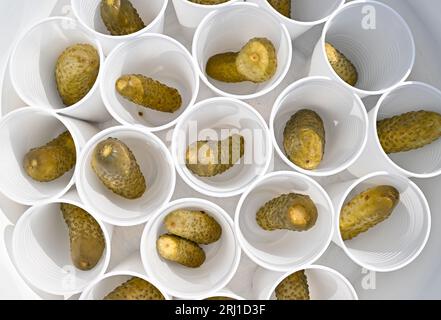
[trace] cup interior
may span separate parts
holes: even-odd
[[[101,34],[110,35],[101,18],[100,7],[101,0],[73,0],[72,4],[80,20],[91,29]],[[147,1],[143,0],[131,0],[132,5],[137,11],[146,26],[147,26],[158,16],[167,0],[151,0]]]
[[[315,78],[292,86],[283,93],[276,103],[272,117],[273,132],[276,143],[276,149],[286,163],[292,167],[305,173],[314,173],[322,175],[331,174],[344,170],[358,157],[366,142],[367,132],[367,115],[362,101],[351,92],[341,85],[331,80],[324,78]],[[303,170],[290,161],[286,154],[283,143],[284,139],[283,134],[287,123],[296,112],[303,109],[309,109],[314,111],[322,118],[325,130],[325,151],[323,159],[318,168],[311,171]]]
[[[405,21],[391,8],[381,3],[368,1],[366,2],[356,2],[347,5],[329,20],[325,28],[325,41],[330,43],[347,57],[354,65],[358,72],[358,81],[354,87],[367,91],[383,91],[404,80],[410,72],[414,61],[415,49],[412,35]]]
[[[302,22],[312,22],[324,19],[337,9],[344,1],[340,0],[291,0],[291,19]],[[266,2],[267,6],[271,6],[267,0],[259,0]]]
[[[169,38],[157,35],[150,35],[141,37],[116,49],[108,58],[105,65],[101,82],[104,102],[109,110],[114,114],[116,119],[125,124],[141,124],[150,128],[159,127],[170,123],[177,119],[196,98],[198,90],[198,74],[194,67],[191,56],[180,44]],[[161,112],[135,104],[121,96],[115,89],[115,84],[118,78],[125,74],[141,74],[150,77],[178,90],[182,99],[182,105],[176,112],[172,113]]]
[[[132,225],[144,222],[165,203],[169,200],[174,189],[175,178],[173,165],[166,148],[160,140],[147,132],[121,127],[117,127],[113,129],[105,131],[94,137],[92,141],[85,148],[79,166],[78,191],[83,201],[94,209],[103,220],[109,223],[119,225]],[[143,196],[137,199],[126,199],[112,192],[101,182],[91,167],[91,160],[96,144],[110,137],[116,138],[125,143],[130,149],[134,155],[146,181],[147,188]]]
[[[236,213],[236,224],[238,235],[242,241],[242,248],[256,263],[273,270],[283,271],[309,264],[316,260],[326,249],[329,244],[333,230],[332,206],[326,192],[309,178],[293,172],[280,172],[267,176],[262,179],[243,195],[239,203]],[[267,231],[262,229],[256,222],[256,213],[264,204],[274,198],[286,193],[296,193],[310,196],[318,211],[317,223],[310,229],[302,232],[283,230]]]
[[[175,130],[173,142],[173,151],[178,171],[187,183],[201,192],[219,196],[239,193],[266,171],[271,157],[272,148],[268,134],[268,130],[264,121],[253,108],[241,101],[221,98],[207,100],[192,108],[190,112],[182,118]],[[245,141],[244,156],[232,167],[221,174],[211,177],[201,177],[194,174],[187,168],[185,161],[186,148],[196,141],[207,140],[221,140],[235,133],[243,135]]]
[[[82,300],[103,300],[105,296],[111,292],[116,288],[133,277],[138,277],[142,279],[151,283],[146,277],[140,274],[135,273],[131,272],[113,272],[103,276],[100,280],[92,285],[85,291],[81,297]],[[168,296],[162,292],[161,292],[167,300]],[[160,289],[157,290],[161,291]]]
[[[429,208],[422,192],[409,180],[402,177],[385,174],[379,174],[377,175],[372,175],[360,180],[356,185],[352,187],[342,204],[343,206],[354,197],[369,188],[380,185],[390,185],[396,188],[400,193],[400,200],[389,218],[352,239],[343,242],[346,251],[356,261],[360,264],[371,270],[385,271],[397,269],[411,262],[419,253],[425,245],[430,229],[430,213]]]
[[[209,86],[218,91],[228,95],[241,96],[254,96],[267,92],[276,86],[286,74],[291,61],[291,41],[286,31],[281,25],[279,21],[268,12],[254,5],[238,4],[220,9],[202,22],[199,26],[194,37],[193,48],[193,54],[203,75],[203,79]],[[209,77],[205,72],[207,60],[215,54],[232,51],[237,52],[250,40],[256,37],[263,37],[269,39],[275,47],[277,54],[277,70],[274,76],[269,80],[265,82],[256,84],[249,81],[237,83],[227,83],[215,80]]]
[[[388,118],[408,112],[421,110],[430,111],[441,113],[441,92],[433,87],[420,83],[405,83],[387,94],[378,106],[376,120]],[[386,155],[399,167],[414,174],[424,175],[429,174],[441,173],[441,138],[430,144],[418,149],[405,152],[395,153]],[[377,131],[375,125],[375,138],[380,149],[381,147],[380,143],[377,137]]]
[[[305,274],[307,278],[311,300],[356,300],[357,297],[353,288],[343,276],[334,270],[325,267],[317,266],[311,266],[305,269]],[[274,288],[270,298],[270,300],[276,300],[275,289],[285,278],[292,273],[287,273],[280,279]]]
[[[0,172],[0,187],[4,193],[8,195],[16,201],[21,203],[32,204],[46,199],[55,197],[65,192],[73,183],[74,168],[57,179],[49,182],[39,182],[28,176],[23,167],[23,159],[27,152],[32,149],[44,145],[55,138],[60,134],[67,130],[64,124],[52,113],[34,108],[24,108],[8,115],[0,124],[0,135],[2,138],[2,151],[0,154],[0,160],[4,168]],[[78,155],[79,149],[78,143],[73,135]]]
[[[86,271],[79,270],[73,265],[70,254],[69,232],[60,209],[60,202],[56,202],[32,207],[25,213],[16,225],[13,236],[13,246],[15,261],[21,273],[34,285],[42,290],[55,294],[64,294],[80,292],[92,281],[104,272],[108,262],[109,250],[108,246],[109,242],[106,237],[106,247],[100,261],[92,270]],[[104,233],[106,231],[101,224]]]
[[[34,26],[19,40],[11,57],[10,72],[12,81],[21,98],[29,104],[34,105],[48,106],[54,109],[61,109],[66,108],[62,101],[57,89],[55,77],[55,71],[58,58],[67,47],[77,44],[90,44],[97,50],[100,56],[100,65],[104,60],[101,50],[97,42],[92,39],[83,29],[81,29],[76,21],[68,18],[49,18]],[[88,95],[97,88],[97,80]]]
[[[181,201],[176,201],[167,206],[162,212],[154,217],[147,225],[142,237],[141,250],[141,255],[144,266],[148,275],[157,280],[167,291],[174,296],[186,298],[211,294],[221,289],[230,281],[236,270],[240,257],[240,251],[234,235],[232,223],[227,214],[219,207],[207,201],[203,201],[196,199],[184,199]],[[164,226],[164,218],[171,212],[178,209],[197,210],[204,211],[213,217],[222,227],[222,234],[220,240],[208,245],[200,245],[206,255],[206,260],[199,268],[189,268],[173,262],[168,261],[160,257],[156,248],[156,242],[159,237],[167,232]]]

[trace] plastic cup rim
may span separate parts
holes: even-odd
[[[225,210],[213,202],[199,198],[190,198],[180,198],[170,202],[159,210],[153,215],[151,217],[144,227],[141,238],[140,253],[143,267],[146,273],[150,277],[155,278],[152,274],[152,270],[146,256],[146,238],[148,234],[153,228],[154,222],[168,210],[175,205],[182,206],[188,203],[197,203],[203,206],[213,207],[218,214],[222,217],[229,226],[231,232],[227,233],[233,238],[236,252],[234,258],[231,269],[226,277],[221,280],[217,286],[195,293],[188,293],[168,287],[165,290],[175,297],[190,299],[197,296],[210,296],[220,291],[227,286],[227,285],[235,275],[240,263],[241,257],[241,251],[242,251],[237,238],[234,232],[234,224],[233,220]]]
[[[138,125],[152,132],[156,132],[168,129],[174,126],[184,114],[186,110],[190,108],[194,105],[198,95],[200,87],[200,81],[199,76],[195,62],[190,53],[180,42],[166,35],[154,33],[145,33],[127,42],[124,42],[116,46],[108,55],[104,64],[103,74],[109,67],[111,60],[121,51],[139,41],[140,42],[149,38],[156,38],[170,42],[177,46],[179,50],[181,50],[194,73],[193,83],[195,87],[191,99],[183,112],[176,118],[169,122],[159,126],[149,126],[139,123],[131,123],[119,116],[118,112],[114,111],[114,108],[108,99],[103,85],[101,85],[104,81],[104,75],[101,79],[100,88],[101,96],[103,100],[105,107],[112,117],[122,125]]]
[[[362,96],[381,95],[394,89],[409,77],[415,62],[416,56],[416,51],[414,38],[411,30],[407,23],[401,15],[392,8],[380,2],[372,0],[356,0],[343,4],[340,8],[330,15],[324,26],[321,36],[319,40],[321,53],[324,58],[327,67],[333,75],[336,81],[353,91],[358,95]],[[409,67],[405,74],[401,78],[400,80],[385,88],[378,90],[364,90],[350,85],[343,80],[334,70],[326,57],[326,53],[325,46],[327,33],[332,22],[340,13],[351,7],[361,5],[371,4],[376,6],[380,6],[391,12],[400,22],[404,28],[403,28],[410,40],[411,49],[412,55]]]
[[[316,76],[311,77],[307,77],[294,82],[284,89],[276,99],[272,109],[269,121],[270,127],[270,131],[272,142],[277,153],[285,163],[294,170],[309,176],[318,177],[325,177],[337,174],[347,169],[357,161],[366,147],[369,129],[368,122],[369,124],[368,115],[363,102],[360,97],[339,83],[328,77]],[[307,85],[316,81],[326,81],[334,84],[340,87],[353,97],[357,103],[362,114],[365,126],[363,141],[358,150],[351,158],[341,165],[332,169],[324,171],[308,170],[302,168],[290,161],[280,147],[276,139],[274,124],[276,116],[282,105],[283,100],[295,89],[301,86]]]
[[[334,231],[334,208],[331,200],[328,194],[324,188],[309,176],[293,171],[275,171],[261,177],[249,186],[241,196],[235,211],[234,223],[235,232],[242,249],[250,259],[258,265],[268,270],[279,272],[285,272],[295,267],[299,268],[303,268],[314,263],[316,261],[323,255],[331,243]],[[280,266],[264,260],[257,256],[252,252],[254,248],[245,238],[240,227],[239,219],[244,201],[249,195],[258,185],[267,180],[279,176],[290,176],[294,178],[305,180],[319,190],[326,200],[328,206],[330,211],[329,215],[331,224],[328,236],[321,250],[308,261],[298,264],[282,265]]]
[[[242,2],[236,2],[221,9],[215,10],[206,15],[196,29],[192,43],[192,55],[197,67],[198,73],[205,85],[206,85],[213,91],[219,95],[224,97],[240,99],[241,100],[248,100],[260,97],[274,90],[285,78],[292,64],[292,42],[288,30],[284,24],[277,20],[277,18],[270,14],[270,13],[254,3]],[[208,22],[213,18],[219,15],[234,9],[236,7],[247,7],[256,9],[260,11],[264,14],[281,28],[282,40],[287,43],[288,51],[286,65],[274,83],[254,93],[246,94],[237,94],[229,93],[216,87],[216,86],[211,83],[199,65],[199,57],[197,53],[197,49],[199,45],[200,34]]]

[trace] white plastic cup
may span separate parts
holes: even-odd
[[[220,207],[206,200],[193,198],[186,198],[173,201],[152,217],[147,224],[142,235],[140,248],[142,261],[146,272],[150,277],[155,279],[164,287],[167,292],[176,297],[191,299],[202,296],[212,296],[227,285],[233,277],[239,265],[241,251],[234,233],[233,221],[227,213]],[[167,214],[178,209],[202,210],[212,216],[222,227],[222,234],[220,240],[208,245],[201,245],[206,255],[206,261],[198,268],[188,268],[179,264],[162,259],[157,252],[156,245],[157,239],[163,234],[167,233],[164,224],[164,219]]]
[[[405,82],[381,97],[377,104],[368,114],[369,122],[369,134],[366,147],[358,161],[353,164],[349,169],[350,173],[360,176],[376,170],[384,170],[393,173],[416,178],[431,178],[441,174],[441,138],[432,143],[422,148],[405,152],[390,154],[385,153],[378,138],[377,125],[377,121],[412,111],[426,110],[441,113],[441,91],[436,88],[421,82]]]
[[[268,128],[263,118],[253,107],[239,100],[228,98],[211,98],[197,103],[184,114],[177,124],[173,134],[171,150],[176,169],[181,177],[190,187],[199,192],[214,197],[230,197],[241,193],[255,180],[267,172],[271,162],[272,154],[271,140]],[[235,133],[241,134],[245,139],[244,155],[235,165],[223,173],[212,177],[201,177],[194,174],[186,167],[185,158],[187,147],[196,141],[207,140],[222,140]]]
[[[0,170],[0,191],[16,202],[27,205],[35,205],[49,200],[53,200],[65,194],[74,184],[74,168],[62,176],[50,182],[38,182],[29,177],[23,167],[23,160],[25,155],[30,149],[44,145],[55,138],[67,129],[71,134],[76,148],[77,159],[86,141],[96,133],[98,129],[83,121],[61,116],[49,109],[34,107],[25,107],[12,112],[5,116],[0,122],[0,137],[1,144],[0,163],[2,163],[2,170]]]
[[[335,270],[325,266],[317,265],[310,265],[305,268],[295,268],[285,273],[266,270],[262,268],[258,268],[255,273],[253,280],[253,288],[254,296],[259,300],[276,300],[275,291],[276,287],[288,276],[300,270],[304,269],[307,278],[311,300],[359,300],[356,292],[352,285],[345,277]]]
[[[256,3],[270,12],[278,18],[287,28],[290,34],[292,40],[294,40],[313,27],[326,22],[330,15],[344,4],[345,0],[292,0],[291,18],[286,17],[273,8],[267,0],[248,0],[249,2]]]
[[[102,222],[94,213],[92,209],[82,203],[75,191],[71,191],[59,199],[49,201],[30,208],[21,216],[14,228],[12,240],[12,250],[15,263],[21,275],[32,285],[41,290],[56,295],[71,295],[81,292],[86,286],[104,273],[109,263],[111,254],[111,243],[112,227]],[[99,262],[94,268],[88,271],[79,270],[73,265],[70,254],[70,245],[68,228],[63,218],[60,208],[60,203],[72,204],[85,210],[93,216],[103,231],[105,242],[105,249]]]
[[[224,7],[209,14],[203,19],[196,30],[193,40],[192,53],[197,63],[200,75],[204,83],[212,90],[219,95],[246,100],[259,97],[271,91],[279,85],[285,77],[290,67],[292,58],[292,45],[290,36],[285,26],[280,23],[277,18],[267,11],[252,3],[239,2]],[[212,56],[219,53],[231,51],[238,51],[253,37],[264,37],[270,40],[276,49],[278,66],[275,75],[268,81],[257,84],[249,81],[237,83],[226,83],[209,78],[205,71],[207,61]]]
[[[101,99],[99,88],[99,80],[104,62],[104,55],[100,44],[92,37],[75,20],[65,17],[52,17],[40,21],[25,31],[16,43],[11,53],[9,70],[12,83],[20,98],[28,105],[42,106],[49,109],[53,109],[58,113],[79,119],[97,122],[109,120],[110,117]],[[79,43],[92,45],[98,52],[100,59],[100,70],[97,78],[92,88],[80,101],[70,106],[64,105],[57,89],[55,77],[56,62],[58,58],[66,48]]]
[[[137,11],[146,26],[146,27],[132,34],[120,36],[114,36],[109,33],[102,20],[100,13],[100,6],[101,0],[71,0],[72,11],[80,24],[100,42],[106,55],[114,48],[118,45],[129,40],[133,39],[142,34],[147,33],[163,33],[164,28],[165,16],[168,0],[131,0],[132,5]]]
[[[214,11],[225,7],[237,2],[241,2],[244,0],[230,0],[224,3],[219,4],[215,5],[207,5],[195,3],[188,0],[172,0],[176,15],[180,25],[186,28],[190,29],[194,29],[198,26],[205,16]]]
[[[133,277],[137,277],[149,282],[159,290],[166,300],[171,300],[172,298],[167,294],[159,283],[153,279],[147,277],[143,268],[138,251],[125,259],[109,272],[101,276],[91,283],[83,292],[79,298],[79,300],[102,300],[105,296],[111,292],[117,287],[128,280]]]
[[[90,139],[86,145],[78,161],[78,169],[76,173],[76,183],[79,195],[85,204],[93,208],[99,218],[108,223],[119,226],[130,226],[144,223],[166,203],[170,200],[174,191],[176,176],[172,160],[167,148],[159,138],[141,127],[115,126],[102,131]],[[134,155],[146,181],[147,188],[143,196],[137,199],[126,199],[112,192],[101,182],[91,167],[91,158],[96,145],[109,137],[119,139],[127,145]]]
[[[320,177],[334,175],[345,170],[358,159],[366,144],[368,132],[368,122],[367,113],[363,103],[359,97],[338,82],[324,77],[309,77],[298,81],[290,85],[280,94],[275,103],[270,118],[270,130],[275,149],[284,162],[294,170],[308,175]],[[323,121],[325,129],[325,150],[323,159],[318,168],[313,170],[306,170],[291,162],[285,152],[283,144],[283,133],[287,123],[293,114],[302,109],[309,109],[317,112]]]
[[[362,98],[367,96],[381,94],[390,90],[408,77],[412,69],[415,58],[415,45],[411,31],[404,19],[393,9],[379,2],[362,0],[349,2],[333,13],[325,25],[321,36],[314,50],[311,62],[310,75],[322,75],[335,79],[352,90]],[[327,58],[325,50],[325,42],[329,42],[349,59],[354,65],[358,72],[358,81],[354,88],[342,80],[332,68]]]
[[[101,92],[103,100],[110,114],[119,122],[126,125],[140,124],[152,131],[164,130],[173,126],[185,110],[195,102],[199,87],[199,77],[196,65],[190,54],[184,46],[170,37],[159,34],[145,34],[118,47],[107,57],[101,80]],[[115,88],[115,83],[120,76],[133,73],[146,75],[178,90],[182,99],[182,106],[175,113],[169,113],[157,111],[137,105],[120,96]]]
[[[283,272],[296,268],[302,268],[315,262],[325,251],[330,244],[333,232],[333,209],[331,201],[325,190],[319,184],[309,177],[296,172],[278,171],[269,174],[261,178],[250,186],[240,198],[235,215],[235,231],[242,249],[255,263],[266,269]],[[296,193],[310,196],[318,211],[317,223],[310,229],[302,232],[283,230],[267,231],[262,229],[256,222],[256,213],[264,204],[274,198],[286,193]]]
[[[343,249],[349,258],[362,267],[372,271],[383,272],[395,271],[404,267],[416,259],[423,249],[429,237],[431,226],[430,208],[423,193],[416,184],[404,177],[384,172],[375,172],[354,180],[330,185],[326,187],[335,208],[335,230],[333,240],[337,245]],[[350,240],[343,241],[339,229],[340,212],[343,206],[355,196],[367,189],[379,185],[390,185],[396,188],[400,193],[400,200],[389,218],[365,232]]]

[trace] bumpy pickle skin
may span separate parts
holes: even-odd
[[[256,215],[256,221],[261,228],[268,231],[279,230],[281,229],[295,231],[305,231],[310,229],[315,225],[318,215],[317,209],[310,196],[292,193],[281,195],[265,203],[258,211]]]
[[[298,166],[306,170],[312,170],[317,168],[323,159],[325,147],[325,131],[323,121],[317,113],[311,110],[304,109],[295,113],[286,124],[283,135],[284,139],[283,140],[284,149],[290,161],[291,161]]]
[[[294,273],[285,278],[275,289],[275,293],[277,300],[310,300],[309,287],[306,274],[303,269]]]
[[[117,287],[111,292],[105,296],[103,300],[165,300],[165,298],[159,290],[153,285],[149,282],[143,279],[137,277],[133,277]]]
[[[267,0],[272,7],[281,14],[288,18],[291,18],[291,0]]]
[[[100,6],[100,12],[102,20],[107,29],[111,35],[118,36],[126,35],[134,33],[146,27],[145,26],[137,11],[129,0],[102,0]]]
[[[224,296],[212,296],[214,297],[210,297],[203,300],[216,300],[223,301],[236,300],[236,299]]]
[[[355,86],[358,80],[358,73],[355,67],[349,59],[343,54],[333,46],[327,42],[325,44],[325,49],[328,60],[334,70],[340,78],[351,86]]]
[[[198,141],[192,144],[187,148],[186,155],[186,167],[193,173],[202,177],[212,177],[223,173],[232,167],[243,157],[244,153],[245,141],[243,136],[236,134],[234,134],[225,139],[217,141],[212,140]]]
[[[77,44],[67,48],[59,57],[57,60],[55,71],[55,78],[58,92],[65,106],[70,106],[78,102],[86,96],[95,83],[99,72],[100,64],[100,58],[96,49],[92,46],[88,44]]]
[[[158,238],[156,245],[158,253],[161,257],[165,259],[182,265],[191,268],[198,268],[204,263],[205,259],[205,253],[199,245],[194,242],[180,237],[175,235],[168,234],[164,234]]]
[[[29,177],[38,182],[50,182],[62,176],[73,168],[76,162],[76,151],[75,144],[70,133],[66,131],[45,145],[32,149],[24,156],[23,165],[25,171]]]
[[[224,3],[229,1],[231,0],[189,0],[189,1],[197,4],[210,5],[215,5]]]
[[[71,204],[61,203],[60,208],[64,219],[69,230],[69,234],[71,255],[71,259],[76,268],[85,271],[93,269],[98,264],[103,254],[105,247],[105,242],[104,235],[100,226],[92,216],[84,210]]]
[[[126,144],[115,138],[107,138],[96,145],[92,155],[91,164],[93,170],[102,183],[110,190],[116,194],[127,199],[136,199],[141,197],[146,190],[146,182],[143,174],[132,152]]]
[[[356,237],[360,234],[375,226],[388,218],[392,213],[394,209],[399,202],[400,195],[398,190],[392,186],[384,185],[370,188],[357,195],[344,205],[340,213],[339,226],[341,236],[344,241],[352,239]]]
[[[166,229],[170,233],[192,241],[199,244],[204,244],[206,245],[218,241],[220,238],[222,233],[222,229],[218,222],[213,217],[202,211],[180,209],[171,212],[165,217],[164,222]]]
[[[240,51],[236,60],[237,71],[244,76],[250,81],[257,83],[265,82],[273,77],[277,70],[277,53],[271,41],[265,38],[252,38]]]
[[[118,93],[126,99],[138,105],[158,111],[172,113],[178,110],[182,104],[182,99],[178,90],[170,87],[155,80],[139,74],[122,75],[116,82],[115,86]]]
[[[383,150],[387,153],[393,153],[409,151],[421,148],[435,141],[441,137],[441,114],[434,112],[421,110],[406,113],[389,118],[381,120],[377,122],[377,133]]]
[[[206,67],[206,72],[208,76],[216,80],[228,83],[236,83],[240,82],[247,81],[246,77],[237,71],[236,60],[238,53],[234,52],[227,52],[223,53],[217,54],[209,58]]]

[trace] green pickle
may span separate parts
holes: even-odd
[[[137,11],[129,0],[102,0],[100,6],[100,12],[102,20],[107,29],[111,35],[118,36],[126,35],[134,33],[146,27],[145,26]]]
[[[104,300],[165,300],[165,299],[161,292],[153,285],[149,282],[143,279],[137,277],[133,277],[117,287],[111,292],[104,297]]]
[[[100,64],[100,58],[96,49],[92,46],[88,44],[77,44],[69,47],[58,57],[55,70],[55,78],[58,92],[63,102],[66,106],[70,106],[78,102],[86,96],[95,83],[99,72]]]
[[[101,258],[105,248],[105,242],[104,235],[100,226],[92,216],[84,210],[74,205],[65,203],[61,203],[60,208],[64,219],[68,227],[69,231],[71,257],[72,261],[77,268],[84,271],[91,270],[97,265]]]
[[[358,80],[358,73],[355,67],[349,59],[332,45],[326,42],[325,45],[325,49],[328,60],[334,70],[340,78],[351,86],[355,86]]]
[[[206,67],[206,72],[208,76],[216,80],[230,83],[234,83],[246,81],[257,83],[265,82],[273,77],[277,70],[277,56],[276,51],[271,41],[265,38],[253,38],[244,45],[239,52],[228,52],[216,54],[208,59]]]
[[[282,229],[296,231],[305,231],[310,229],[315,225],[318,215],[317,208],[309,196],[293,193],[281,195],[265,203],[258,211],[256,215],[256,221],[261,228],[265,230],[270,231]]]
[[[197,141],[188,147],[186,153],[186,165],[189,170],[198,176],[207,177],[215,176],[223,173],[229,169],[243,157],[244,153],[244,139],[242,135],[234,134],[223,140],[216,141],[212,140]]]
[[[205,259],[205,253],[201,247],[194,242],[180,237],[175,235],[168,234],[164,234],[158,238],[156,245],[159,255],[163,258],[167,260],[175,262],[187,267],[191,268],[195,268],[199,267],[204,263]]]
[[[323,159],[325,146],[325,132],[323,122],[319,115],[313,111],[304,109],[295,113],[287,123],[284,130],[283,137],[283,143],[285,151],[288,157],[293,163],[302,168],[308,170],[312,170],[317,168]]]
[[[116,82],[115,86],[118,93],[126,99],[138,105],[158,111],[172,113],[178,110],[182,104],[182,99],[180,94],[177,89],[169,87],[155,80],[139,74],[122,75]]]
[[[236,83],[240,82],[247,81],[247,78],[237,71],[236,60],[238,53],[232,52],[227,52],[214,55],[208,61],[206,67],[206,72],[208,76],[216,80],[228,83]]]
[[[288,18],[291,18],[291,0],[267,0],[271,6],[281,14]]]
[[[388,218],[392,213],[394,209],[399,202],[400,195],[398,190],[392,186],[384,185],[370,188],[353,197],[349,202],[344,205],[340,212],[339,227],[342,239],[345,240],[349,240],[368,230]]]
[[[408,151],[423,147],[435,141],[441,137],[441,114],[435,112],[419,110],[421,111],[418,111],[409,112],[396,116],[378,121],[377,124],[377,131],[380,142],[383,149],[386,153],[394,153]]]
[[[166,216],[164,221],[166,229],[170,233],[200,244],[209,244],[215,242],[220,239],[222,233],[222,229],[218,222],[213,217],[202,211],[180,209],[171,212]]]
[[[308,284],[307,277],[304,270],[302,270],[294,273],[285,278],[275,289],[275,293],[277,300],[310,300],[309,286]]]
[[[135,157],[129,147],[121,141],[115,138],[107,138],[96,145],[92,155],[91,164],[93,170],[104,185],[114,193],[127,199],[133,199],[140,198],[146,190],[146,184],[145,179],[137,162]]]
[[[189,0],[189,1],[197,4],[210,5],[215,5],[224,3],[229,1],[231,0]]]
[[[238,71],[250,81],[257,83],[265,82],[266,81],[273,77],[277,69],[277,56],[276,51],[271,41],[265,38],[252,38],[240,51],[236,60],[236,64]]]
[[[23,164],[25,172],[34,180],[41,182],[50,182],[62,176],[73,168],[76,162],[76,150],[74,142],[70,133],[66,131],[53,140],[46,144],[46,145],[31,149],[24,157]]]

